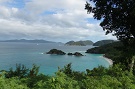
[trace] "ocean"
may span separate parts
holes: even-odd
[[[72,68],[74,71],[78,71],[85,72],[86,69],[92,69],[101,65],[105,67],[109,67],[109,63],[103,58],[101,54],[89,54],[85,53],[87,49],[94,47],[92,46],[67,46],[63,44],[59,43],[25,43],[17,42],[19,43],[13,42],[0,42],[0,70],[8,70],[12,67],[14,70],[17,63],[18,64],[23,64],[28,68],[32,68],[32,65],[35,64],[38,66],[40,66],[39,72],[44,74],[47,75],[53,75],[58,69],[58,67],[62,68],[66,65],[70,63],[72,63]],[[84,56],[79,57],[64,55],[54,55],[46,54],[50,49],[54,49],[53,48],[61,50],[67,53],[70,52],[74,53],[75,52],[81,52]]]

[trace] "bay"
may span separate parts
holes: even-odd
[[[94,47],[92,46],[67,46],[63,44],[59,43],[27,43],[5,42],[0,42],[0,70],[9,70],[10,67],[15,68],[16,64],[24,64],[26,67],[31,68],[33,64],[37,64],[35,65],[40,66],[40,71],[38,72],[48,75],[53,75],[58,69],[58,67],[62,68],[69,63],[72,63],[72,69],[76,71],[84,71],[87,69],[92,69],[101,65],[105,67],[109,67],[109,63],[103,58],[101,54],[87,54],[84,52],[88,49]],[[86,56],[79,57],[64,55],[55,55],[43,54],[49,51],[51,49],[52,49],[55,48],[63,51],[67,53],[70,52],[74,53],[75,52],[80,52]]]

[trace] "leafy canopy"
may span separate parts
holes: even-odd
[[[135,0],[88,0],[94,3],[94,6],[90,5],[90,3],[88,2],[86,2],[85,9],[86,9],[88,13],[92,13],[94,14],[93,17],[98,20],[102,20],[102,23],[101,21],[100,25],[103,29],[104,30],[106,31],[106,34],[114,32],[114,34],[119,40],[135,38]]]

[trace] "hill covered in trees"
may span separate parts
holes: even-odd
[[[129,66],[128,68],[129,64],[130,66],[131,60],[129,60],[130,56],[130,52],[128,52],[125,48],[125,47],[122,42],[118,41],[119,42],[115,42],[101,46],[92,48],[87,50],[86,53],[97,54],[104,54],[104,57],[106,57],[112,60],[113,62],[113,64],[122,64],[123,66],[127,66],[125,67],[128,71]],[[134,51],[135,53],[135,49],[133,49]],[[134,71],[135,73],[135,70]]]
[[[93,42],[89,40],[85,40],[87,41],[76,41],[76,42],[74,41],[70,41],[66,43],[65,44],[65,45],[69,45],[80,46],[93,45]]]
[[[113,40],[101,40],[96,42],[92,45],[95,46],[100,46],[111,43],[116,42]]]

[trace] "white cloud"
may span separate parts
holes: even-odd
[[[18,12],[18,8],[13,8],[15,7],[9,8],[4,6],[0,6],[0,18],[3,18],[8,19],[12,18],[12,16],[16,14]]]
[[[13,8],[15,7],[11,8],[11,9],[13,13],[17,13],[18,12],[18,8]]]
[[[11,2],[14,0],[0,0],[0,3]]]
[[[7,8],[3,6],[0,6],[0,16],[6,18],[6,17],[10,17],[10,10]]]
[[[114,38],[110,35],[106,36],[103,34],[106,33],[102,31],[102,28],[97,24],[100,22],[95,23],[86,21],[87,18],[92,18],[92,14],[87,14],[85,10],[84,9],[85,4],[85,0],[58,0],[60,1],[52,0],[47,1],[45,0],[31,0],[30,2],[26,2],[24,8],[15,8],[17,7],[10,5],[13,7],[8,7],[4,5],[0,6],[0,36],[2,40],[4,37],[9,38],[16,38],[21,39],[19,38],[37,39],[41,39],[58,41],[79,40],[90,39],[97,40],[107,38],[112,39],[110,38]],[[50,14],[49,12],[45,12],[48,11],[55,12]],[[0,0],[0,3],[2,3],[5,1]],[[8,1],[12,1],[10,0],[5,0]]]

